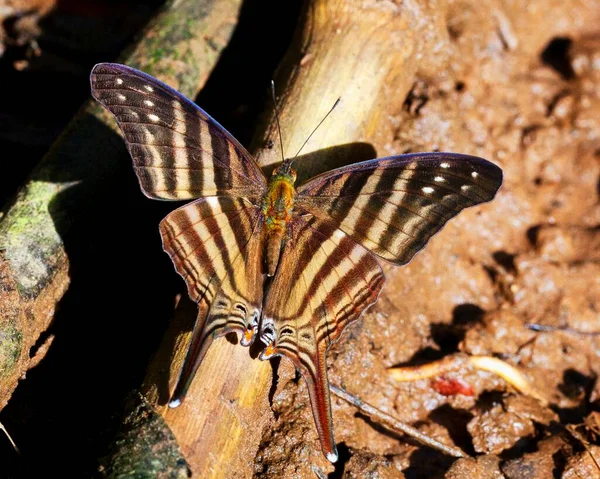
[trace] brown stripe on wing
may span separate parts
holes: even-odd
[[[296,207],[304,209],[319,217],[328,218],[336,223],[340,229],[381,258],[396,264],[406,264],[447,221],[465,208],[491,200],[502,183],[502,170],[495,165],[481,158],[450,153],[420,153],[372,160],[341,168],[317,176],[298,188],[295,200]]]
[[[325,356],[328,346],[336,340],[347,325],[358,318],[366,308],[375,302],[384,282],[384,276],[380,266],[374,256],[340,230],[331,222],[307,215],[297,215],[288,229],[287,241],[282,252],[280,263],[266,298],[262,324],[273,324],[276,330],[275,353],[284,355],[292,360],[307,382],[314,417],[324,453],[332,460],[337,456],[333,434]]]
[[[213,276],[224,276],[231,272],[230,253],[240,254],[241,249],[237,238],[246,235],[246,242],[250,239],[257,216],[256,207],[241,199],[211,197],[195,201],[173,211],[161,222],[160,229],[164,249],[171,257],[177,270],[187,283],[189,296],[196,302],[204,295]],[[235,223],[235,228],[230,227]]]
[[[161,223],[160,228],[164,248],[173,261],[177,271],[185,280],[191,298],[199,304],[199,314],[192,337],[192,341],[172,400],[173,405],[177,405],[185,394],[209,346],[215,338],[232,331],[244,331],[250,323],[258,321],[262,308],[264,275],[262,265],[263,240],[262,235],[262,217],[258,208],[248,201],[240,198],[222,197],[210,197],[195,201],[172,212]]]
[[[144,73],[123,65],[105,63],[96,65],[90,76],[92,96],[113,114],[124,135],[143,193],[152,198],[178,200],[223,194],[238,196],[260,196],[266,187],[266,181],[261,170],[246,150],[218,123],[192,102],[163,83]]]

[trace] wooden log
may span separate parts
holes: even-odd
[[[63,238],[72,223],[86,211],[103,185],[111,184],[110,178],[124,173],[131,163],[123,159],[123,145],[107,142],[106,134],[107,128],[117,129],[110,115],[96,102],[89,101],[72,121],[42,160],[11,204],[7,206],[0,223],[0,332],[0,409],[6,405],[19,380],[41,357],[29,358],[29,351],[52,321],[55,307],[69,284],[69,262],[65,252]],[[136,66],[168,82],[188,96],[194,96],[203,84],[215,65],[223,46],[227,44],[236,22],[242,0],[229,0],[217,2],[190,0],[170,1],[143,32],[138,43],[122,55],[121,61]],[[61,200],[61,194],[75,185],[74,179],[85,178],[87,188],[79,188],[75,194],[71,192],[68,204]]]
[[[373,149],[353,142],[366,141],[375,142],[382,137],[379,128],[386,113],[399,110],[413,82],[417,56],[433,39],[423,42],[417,47],[414,40],[418,27],[411,10],[391,2],[378,2],[313,0],[308,3],[295,40],[279,69],[277,83],[282,91],[279,104],[286,156],[292,156],[341,94],[342,100],[335,113],[311,140],[304,151],[310,152],[295,164],[302,178],[347,162],[367,159],[374,156]],[[183,404],[178,409],[168,409],[166,403],[182,364],[189,339],[189,326],[183,327],[185,313],[177,315],[148,373],[143,392],[150,402],[155,404],[174,434],[195,477],[210,478],[247,478],[253,476],[253,461],[264,429],[272,419],[267,396],[272,384],[271,364],[254,359],[247,349],[222,338],[213,343],[199,370]],[[282,160],[272,114],[267,114],[255,137],[253,151],[261,165],[269,166]],[[346,148],[331,148],[326,156],[313,153],[328,147],[349,144]],[[325,458],[318,454],[322,467],[331,468]],[[286,366],[289,378],[289,362],[283,358],[282,364]],[[395,86],[393,91],[386,89],[387,83]],[[433,9],[419,14],[432,15]]]

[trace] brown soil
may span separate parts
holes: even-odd
[[[508,7],[501,1],[449,1],[447,16],[448,38],[440,46],[444,65],[424,65],[404,108],[391,121],[396,134],[379,155],[414,151],[448,150],[481,155],[504,167],[505,182],[494,202],[467,211],[451,222],[406,268],[387,268],[386,295],[329,350],[330,380],[386,412],[417,425],[425,433],[478,457],[455,461],[377,426],[339,399],[333,399],[336,439],[340,445],[341,463],[332,468],[321,459],[303,380],[289,381],[272,399],[278,422],[266,433],[256,463],[255,478],[312,477],[311,466],[318,463],[331,477],[498,478],[600,477],[597,437],[588,426],[577,438],[564,427],[585,422],[598,406],[597,376],[600,372],[600,336],[577,333],[600,332],[600,201],[600,35],[576,18],[600,16],[600,4],[589,2],[526,2]],[[396,365],[415,365],[458,351],[475,355],[493,355],[519,367],[550,402],[549,408],[511,389],[502,379],[486,372],[466,372],[460,377],[475,389],[475,396],[439,394],[428,380],[397,384],[387,376],[387,368]],[[563,330],[535,331],[527,327],[530,322]]]
[[[387,430],[333,396],[332,404],[340,461],[332,467],[321,455],[305,385],[284,360],[278,367],[279,383],[271,401],[277,420],[265,433],[255,463],[255,478],[396,478],[600,478],[600,335],[586,334],[600,331],[600,13],[600,2],[592,0],[549,1],[449,0],[436,6],[446,11],[445,24],[436,26],[440,56],[424,60],[403,111],[398,111],[381,130],[394,136],[380,139],[378,155],[438,150],[476,154],[501,165],[506,180],[494,202],[466,211],[454,220],[405,268],[387,268],[386,296],[350,327],[328,354],[330,381],[446,444],[455,445],[474,457],[456,460]],[[121,251],[109,234],[96,238],[86,233],[95,229],[86,224],[79,233],[86,239],[69,243],[74,287],[63,303],[55,331],[57,345],[19,388],[0,418],[31,461],[26,467],[16,458],[13,477],[27,477],[27,471],[77,471],[73,476],[88,477],[113,436],[118,414],[128,391],[138,386],[165,325],[146,323],[154,308],[170,309],[175,286],[136,284],[119,278],[90,278],[92,269],[99,270],[102,262],[130,270],[130,276],[154,278],[172,273],[157,241],[139,249],[139,260]],[[391,366],[421,364],[456,353],[496,356],[521,369],[550,402],[548,408],[510,388],[503,380],[487,372],[462,371],[453,374],[473,388],[474,395],[441,395],[431,379],[397,384],[386,373]],[[3,201],[12,192],[87,94],[87,84],[60,111],[59,120],[45,117],[56,109],[52,98],[37,98],[34,77],[19,92],[32,98],[32,106],[11,110],[8,116],[22,120],[23,128],[3,134],[2,141],[31,152],[17,173],[3,179]],[[219,116],[215,102],[227,94],[217,80],[209,82],[202,105],[227,125],[251,125],[263,87],[258,85],[271,74],[277,59],[273,58],[253,87],[228,99]],[[47,50],[31,61],[33,70],[71,72],[80,85],[94,60],[107,60],[104,50],[89,48],[76,54]],[[136,191],[95,211],[107,223],[114,220],[104,212],[113,208],[116,216],[149,207]],[[103,294],[136,301],[121,319],[99,302]],[[87,367],[94,361],[102,363],[81,379],[64,376],[75,358]],[[146,212],[143,232],[151,237],[164,210]],[[90,315],[96,329],[86,332],[85,346],[71,318],[82,324]],[[29,120],[39,109],[44,115],[38,132]],[[71,437],[60,445],[54,437],[59,428]],[[113,58],[127,36],[120,28],[120,43],[111,45]],[[267,52],[273,37],[252,47]],[[529,323],[551,328],[545,332],[529,329]],[[2,453],[14,457],[3,442]],[[89,284],[101,287],[92,296]],[[138,24],[147,12],[136,13]],[[8,59],[1,70],[12,68]]]

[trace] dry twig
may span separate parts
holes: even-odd
[[[0,425],[0,430],[3,431],[6,436],[14,449],[17,453],[21,453],[20,452],[14,441],[3,424],[1,422]]]
[[[367,403],[337,386],[330,384],[330,390],[337,396],[358,408],[362,412],[371,418],[391,429],[394,431],[403,433],[413,438],[419,442],[432,448],[454,457],[468,457],[461,449],[446,445],[424,434],[417,429],[402,422]]]

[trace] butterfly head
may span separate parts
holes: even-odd
[[[293,159],[286,159],[280,166],[273,170],[271,181],[272,182],[277,179],[284,180],[290,182],[292,186],[296,182],[297,175],[296,171],[291,167]]]

